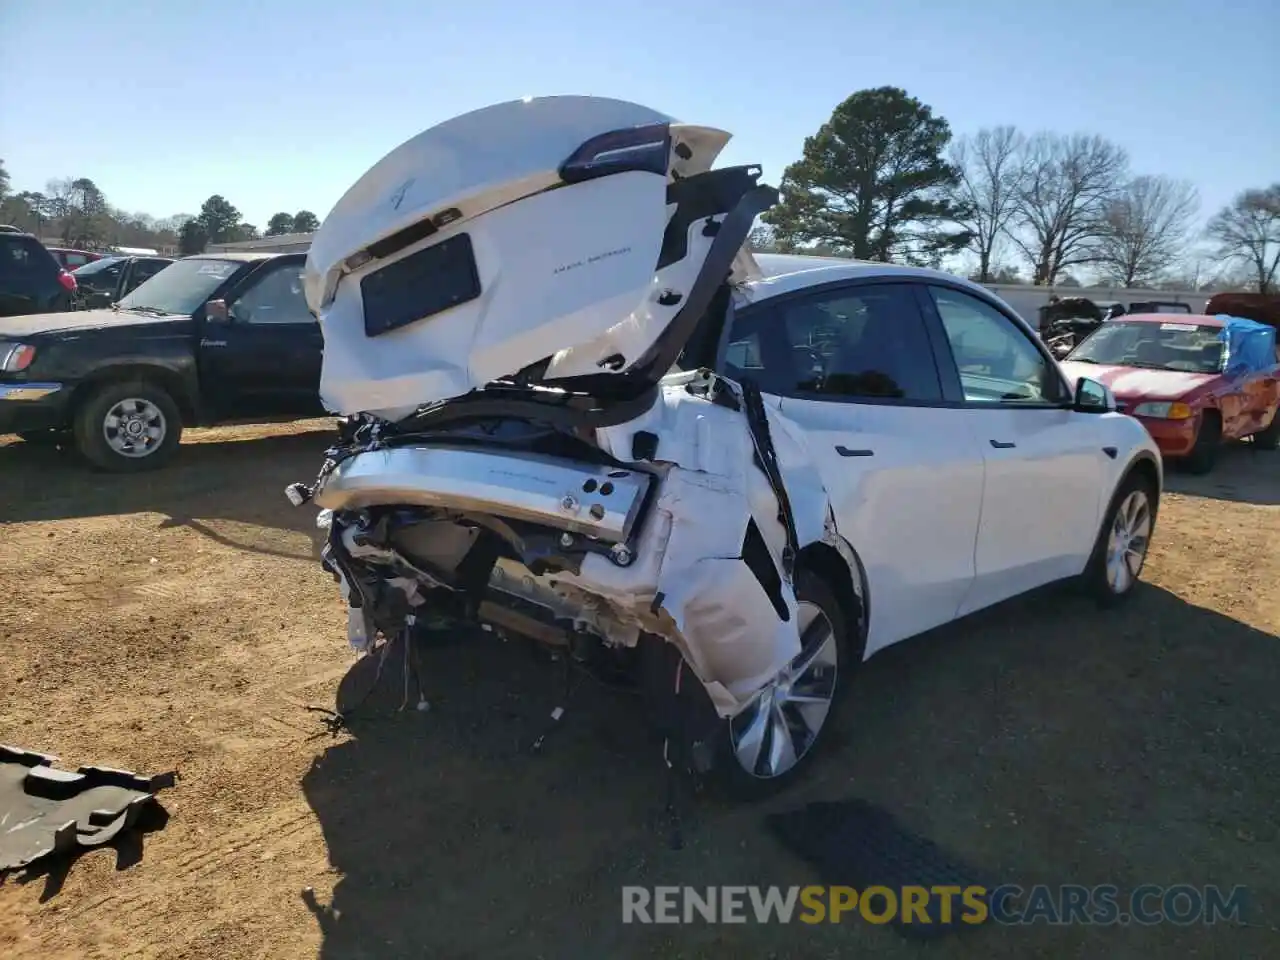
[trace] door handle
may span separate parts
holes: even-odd
[[[998,449],[1008,449],[1017,447],[1015,442],[1005,442],[992,439],[989,442],[992,447]]]
[[[840,445],[836,445],[835,449],[838,454],[843,457],[867,457],[874,456],[874,451],[869,449],[853,449]]]

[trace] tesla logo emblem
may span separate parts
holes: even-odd
[[[416,178],[410,178],[398,187],[391,197],[390,202],[393,210],[398,210],[400,207],[409,188],[414,184]]]

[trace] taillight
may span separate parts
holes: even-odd
[[[643,125],[613,131],[591,138],[578,147],[559,167],[559,176],[567,183],[579,183],[587,180],[619,173],[635,171],[666,175],[670,161],[671,141],[669,125],[664,122]]]
[[[0,371],[8,373],[21,372],[30,366],[34,359],[36,350],[33,346],[22,344],[8,345],[0,344]]]
[[[59,282],[68,292],[74,292],[77,288],[77,282],[73,276],[65,270],[61,270],[58,277]]]

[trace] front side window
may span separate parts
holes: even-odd
[[[941,385],[925,327],[910,288],[899,283],[850,287],[788,302],[740,317],[730,334],[725,359],[726,374],[732,378],[753,377],[765,392],[816,399],[930,401],[942,399]]]
[[[134,263],[134,270],[129,281],[129,290],[134,289],[160,272],[170,265],[170,261],[152,260],[141,260]]]
[[[99,292],[114,292],[126,261],[118,258],[103,258],[85,265],[74,271],[74,275],[79,285]]]
[[[236,321],[258,325],[310,323],[314,320],[308,309],[302,285],[303,263],[293,263],[268,269],[230,306],[231,314]]]
[[[1066,397],[1063,382],[1056,368],[1013,321],[992,306],[971,295],[947,288],[931,286],[929,291],[941,320],[957,367],[965,402],[977,404],[1057,404]]]

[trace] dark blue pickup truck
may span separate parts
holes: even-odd
[[[305,254],[202,254],[175,261],[122,298],[113,308],[0,318],[0,434],[15,433],[32,442],[64,436],[95,466],[120,473],[159,467],[176,453],[183,426],[323,415],[318,392],[323,343],[319,326],[307,308],[301,285]]]

